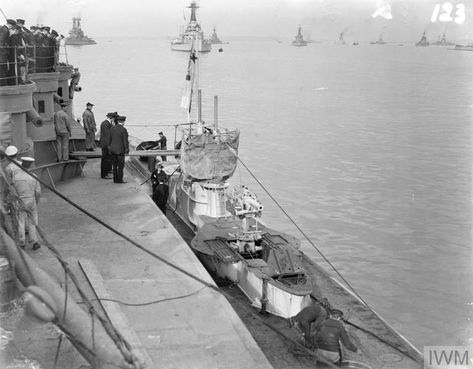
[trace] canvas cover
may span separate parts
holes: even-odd
[[[235,130],[214,135],[210,133],[204,133],[196,135],[187,135],[183,137],[180,153],[180,167],[187,180],[196,181],[201,181],[205,180],[217,182],[225,180],[232,176],[237,166],[238,154],[239,131]]]

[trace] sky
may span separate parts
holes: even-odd
[[[359,41],[376,40],[382,32],[386,41],[416,41],[425,30],[431,40],[436,40],[439,35],[446,31],[448,38],[454,40],[473,39],[473,0],[438,1],[434,0],[221,0],[197,0],[198,6],[197,18],[206,34],[210,35],[214,26],[221,38],[236,36],[271,37],[282,39],[292,39],[297,32],[297,27],[301,26],[304,35],[315,40],[336,40],[342,31],[346,39]],[[178,35],[181,26],[186,24],[189,17],[189,6],[191,0],[33,0],[3,0],[0,5],[7,18],[22,18],[26,20],[27,25],[38,24],[49,25],[66,36],[71,27],[73,16],[81,16],[83,32],[92,37],[147,37],[172,38]],[[438,3],[440,10],[435,18],[435,8]]]

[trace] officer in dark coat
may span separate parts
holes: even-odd
[[[100,128],[100,140],[99,145],[102,151],[101,162],[101,178],[106,179],[112,179],[108,175],[112,168],[111,158],[109,150],[110,136],[110,130],[114,123],[114,119],[118,116],[117,112],[113,112],[106,115],[107,119],[102,122]]]
[[[123,179],[123,170],[125,162],[125,155],[129,153],[128,131],[123,126],[127,117],[118,115],[116,119],[117,122],[116,125],[112,126],[110,130],[110,138],[109,149],[111,156],[113,168],[113,175],[114,183],[127,183]]]
[[[168,199],[169,191],[168,185],[162,182],[159,182],[154,191],[152,197],[153,200],[159,208],[163,213],[164,214],[166,214],[166,204]]]
[[[152,184],[153,193],[155,192],[156,188],[160,182],[166,184],[167,184],[168,180],[168,175],[164,172],[163,167],[164,166],[158,163],[156,165],[156,169],[151,173],[151,177],[150,177]]]
[[[9,41],[10,34],[9,33],[9,29],[6,24],[0,27],[0,86],[7,86],[8,71]]]

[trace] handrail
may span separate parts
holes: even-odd
[[[128,124],[125,126],[130,127],[170,127],[185,126],[197,124],[198,123],[191,122],[187,122],[185,123],[167,124],[146,124],[142,125],[138,124]]]
[[[0,50],[5,50],[7,55],[3,55],[0,61],[0,72],[2,76],[0,79],[0,86],[11,86],[29,83],[29,74],[34,73],[46,73],[55,71],[58,64],[59,49],[58,45],[52,46],[33,45],[15,46],[10,46],[0,45]]]

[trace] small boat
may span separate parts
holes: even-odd
[[[298,30],[298,32],[291,44],[292,46],[296,46],[298,47],[303,46],[307,46],[307,41],[304,40],[301,32],[301,28],[299,25]]]
[[[211,41],[208,39],[206,39],[200,25],[196,19],[196,10],[198,7],[194,0],[191,4],[188,8],[192,9],[191,10],[191,15],[190,20],[184,32],[181,32],[179,36],[171,42],[171,50],[178,51],[190,52],[192,48],[193,44],[199,52],[211,52]],[[197,42],[193,43],[194,39]]]
[[[420,41],[415,44],[416,46],[425,47],[429,46],[429,42],[427,40],[426,36],[425,31],[424,31]]]
[[[90,38],[85,35],[81,28],[81,18],[77,17],[73,17],[73,28],[69,31],[69,35],[70,36],[65,39],[65,45],[88,45],[97,44],[94,40]]]
[[[473,43],[468,43],[470,44],[462,45],[455,45],[455,48],[451,49],[452,50],[458,50],[469,51],[473,51]]]

